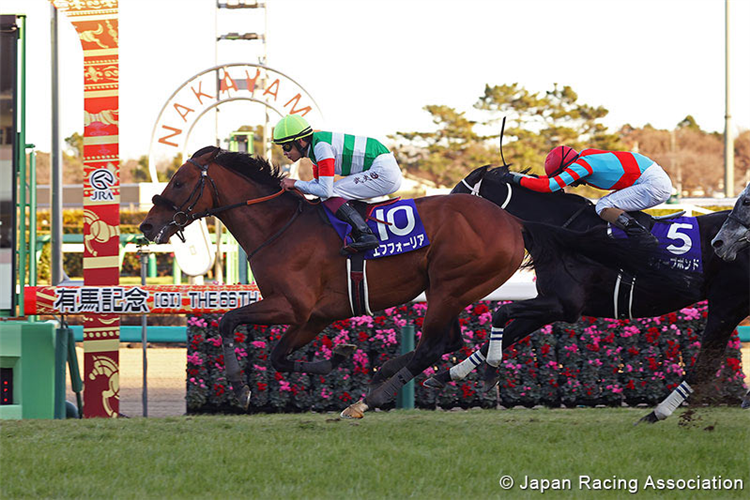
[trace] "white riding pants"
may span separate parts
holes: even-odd
[[[392,152],[377,156],[369,170],[359,173],[349,175],[338,180],[333,185],[333,196],[341,197],[350,200],[356,200],[373,198],[390,194],[396,191],[400,188],[402,180],[402,172]]]
[[[670,196],[672,192],[672,183],[666,172],[658,164],[654,163],[643,172],[637,183],[629,187],[614,191],[599,199],[595,207],[596,213],[600,214],[605,208],[616,208],[627,211],[634,211],[646,209],[665,202]]]

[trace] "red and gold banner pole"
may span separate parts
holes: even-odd
[[[120,194],[119,171],[119,117],[118,0],[53,0],[55,7],[66,14],[78,33],[83,50],[84,96],[84,182],[83,186],[84,224],[84,282],[86,286],[110,286],[119,284],[119,212]],[[119,314],[85,314],[84,319],[84,417],[117,417],[119,410]]]

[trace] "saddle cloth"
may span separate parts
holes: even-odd
[[[420,217],[413,199],[395,199],[380,203],[368,204],[359,202],[354,204],[380,242],[380,246],[365,253],[363,257],[367,260],[391,256],[409,252],[430,245]],[[342,241],[346,242],[351,232],[351,226],[337,218],[327,207],[323,206],[325,212],[330,222]]]
[[[700,233],[698,222],[695,217],[678,217],[663,222],[656,220],[650,230],[652,234],[659,240],[658,258],[661,263],[672,269],[698,273],[702,273],[702,253]],[[610,225],[609,230],[611,235],[617,238],[626,238],[624,231]]]

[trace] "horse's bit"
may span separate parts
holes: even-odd
[[[208,168],[211,162],[203,165],[190,158],[186,160],[200,169],[201,173],[200,181],[196,185],[187,200],[180,206],[164,197],[156,195],[153,202],[169,205],[175,212],[172,220],[167,226],[178,226],[177,235],[184,244],[186,240],[183,232],[185,226],[194,221],[203,218],[234,208],[261,203],[277,197],[284,193],[283,189],[270,195],[229,205],[211,208],[199,213],[191,213],[197,203],[201,199],[207,178],[210,182],[214,192],[216,202],[220,200],[218,190],[213,180],[208,174]],[[297,208],[288,222],[275,234],[246,256],[248,260],[261,249],[271,243],[288,228],[302,211],[302,200],[307,200],[303,196]],[[196,193],[198,194],[194,201],[190,202]],[[186,209],[181,208],[190,203]]]
[[[178,207],[175,203],[161,196],[158,199],[170,206],[175,212],[173,219],[169,224],[179,227],[176,233],[182,242],[186,242],[183,231],[185,227],[191,222],[199,218],[205,217],[207,214],[190,214],[197,203],[201,198],[205,187],[206,179],[209,180],[214,191],[216,200],[220,200],[218,190],[213,180],[208,174],[208,164],[202,165],[190,158],[187,161],[199,168],[201,172],[200,180],[196,185],[186,201]],[[182,209],[187,204],[189,204],[185,210]],[[192,198],[197,194],[194,201]]]

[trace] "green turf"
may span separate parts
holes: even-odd
[[[0,498],[155,498],[159,499],[310,498],[353,499],[386,498],[462,499],[512,498],[625,498],[632,482],[638,481],[637,498],[747,498],[750,491],[750,413],[736,408],[697,409],[691,421],[681,418],[682,410],[669,420],[655,425],[632,425],[647,410],[633,409],[406,411],[368,413],[362,421],[339,420],[334,414],[181,417],[158,419],[35,421],[5,421],[0,424]],[[644,489],[649,476],[655,481],[704,478],[742,479],[745,490]],[[562,491],[520,489],[526,475],[541,481],[570,480],[570,487]],[[580,489],[579,476],[589,476],[592,488],[597,480],[631,480],[630,484],[596,490]],[[505,474],[513,478],[516,485],[506,492],[498,483]]]

